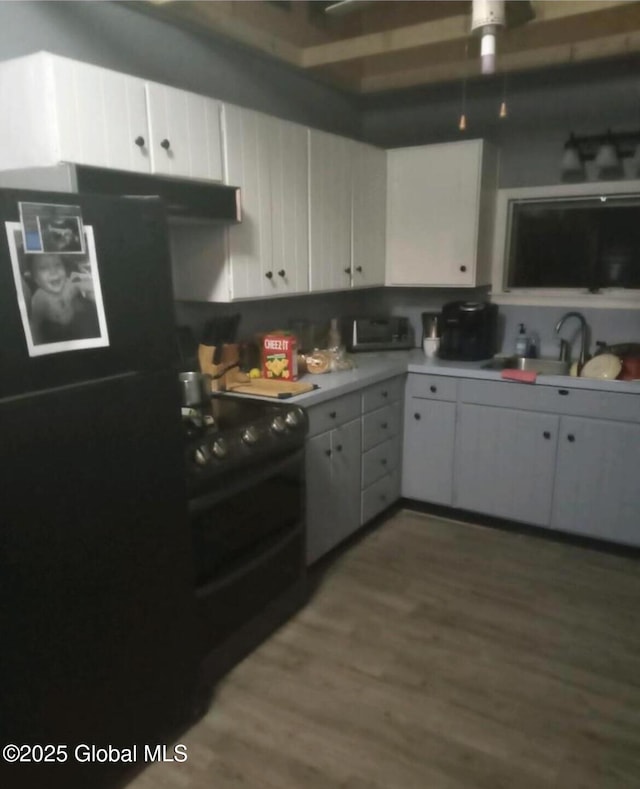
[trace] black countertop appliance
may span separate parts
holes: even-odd
[[[0,748],[9,743],[26,746],[21,752],[30,762],[0,763],[0,784],[13,789],[41,786],[80,789],[119,786],[132,756],[144,764],[146,747],[167,744],[193,721],[198,667],[194,579],[183,467],[183,440],[178,382],[174,365],[174,318],[165,208],[158,198],[119,198],[4,189],[0,193],[0,312],[3,324],[0,340],[0,455],[3,472],[0,535],[0,676]],[[109,745],[126,758],[107,758]]]
[[[490,358],[496,353],[498,306],[487,302],[456,301],[444,305],[442,309],[441,328],[441,340],[438,354],[441,359],[463,361],[473,361]]]

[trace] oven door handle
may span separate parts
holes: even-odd
[[[302,475],[304,471],[304,450],[300,449],[293,453],[289,453],[274,463],[267,461],[259,468],[250,467],[240,480],[231,485],[223,478],[223,483],[221,487],[189,499],[188,506],[189,515],[193,515],[203,511],[223,500],[227,499],[239,492],[261,482],[277,475],[288,466],[296,464]]]
[[[286,543],[294,539],[299,539],[300,533],[304,531],[304,525],[302,521],[293,530],[288,529],[284,536],[280,533],[275,536],[267,549],[262,551],[249,562],[243,563],[224,575],[219,576],[203,585],[196,587],[195,593],[197,599],[203,599],[208,597],[218,589],[234,582],[259,565],[267,562],[271,556],[275,555],[284,547]],[[304,568],[304,560],[301,555],[301,563]],[[304,540],[301,549],[304,554]]]

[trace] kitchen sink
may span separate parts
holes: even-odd
[[[570,367],[570,362],[549,358],[534,358],[512,356],[508,357],[497,357],[482,365],[482,369],[494,370],[513,369],[525,371],[533,371],[540,375],[568,375]]]

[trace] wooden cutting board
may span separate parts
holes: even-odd
[[[316,384],[304,382],[290,382],[260,378],[251,379],[247,382],[236,382],[227,384],[227,391],[231,392],[264,397],[271,397],[281,399],[289,398],[319,388]]]

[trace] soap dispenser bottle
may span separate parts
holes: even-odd
[[[529,340],[526,332],[524,323],[519,323],[519,331],[516,336],[515,347],[515,355],[519,357],[525,357],[528,355],[529,345]]]

